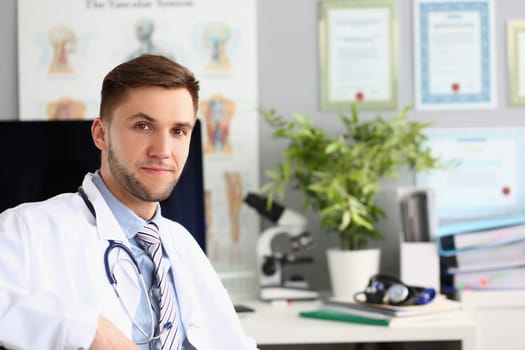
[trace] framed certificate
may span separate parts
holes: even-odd
[[[510,91],[510,104],[516,106],[521,106],[525,105],[525,21],[509,21],[507,24],[507,38],[508,60]]]
[[[435,156],[439,157],[446,167],[441,169],[416,174],[416,183],[418,187],[428,187],[434,189],[437,213],[440,220],[449,220],[498,216],[522,213],[525,208],[525,160],[524,156],[525,142],[525,128],[458,128],[456,129],[431,129],[427,131],[428,144]]]
[[[494,29],[492,4],[491,0],[465,0],[461,1],[441,0],[414,0],[414,9],[415,47],[414,51],[416,108],[421,110],[436,109],[457,109],[492,108],[496,106],[496,102],[493,54],[494,49],[493,38]]]
[[[320,2],[319,40],[320,48],[321,96],[321,108],[325,110],[348,110],[352,103],[358,104],[360,108],[384,109],[397,107],[397,9],[395,0],[325,0]]]

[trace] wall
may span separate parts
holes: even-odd
[[[319,112],[319,81],[317,36],[318,0],[258,0],[258,43],[260,104],[275,108],[282,114],[288,116],[295,112],[310,114],[319,123],[325,126],[330,132],[335,132],[339,126],[336,113]],[[524,108],[508,107],[506,40],[506,21],[510,19],[525,19],[525,3],[521,0],[495,0],[495,31],[497,91],[498,107],[492,110],[449,111],[441,112],[412,112],[409,118],[431,122],[441,127],[525,126]],[[17,100],[17,67],[16,0],[2,0],[0,4],[0,44],[3,54],[0,64],[0,119],[16,119],[18,113]],[[398,273],[398,231],[397,206],[394,198],[395,186],[412,184],[412,175],[404,171],[398,181],[384,182],[378,201],[390,216],[377,227],[385,234],[385,240],[375,244],[383,249],[382,270],[388,273]],[[400,108],[413,102],[412,13],[412,1],[399,0],[399,97],[398,104]],[[335,237],[320,231],[317,217],[311,210],[307,210],[310,231],[314,234],[316,245],[309,253],[314,256],[317,264],[298,267],[298,271],[306,274],[316,288],[329,289],[329,280],[326,266],[325,249],[337,246]],[[285,144],[269,140],[270,129],[261,122],[260,135],[261,183],[265,182],[264,171],[273,167],[280,159]],[[298,193],[292,191],[287,194],[284,204],[295,210],[301,210],[302,198]],[[366,119],[378,113],[386,116],[395,115],[394,110],[361,113]],[[269,223],[263,222],[265,228]]]
[[[16,0],[5,0],[0,2],[0,47],[2,47],[2,59],[0,59],[0,120],[11,119],[16,119],[18,112],[18,107],[17,98],[18,100],[17,63],[17,38],[16,15]]]

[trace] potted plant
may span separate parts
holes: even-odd
[[[411,106],[404,108],[398,115],[391,119],[384,119],[378,116],[370,120],[360,121],[356,106],[352,104],[350,116],[343,114],[339,115],[342,125],[341,131],[334,135],[330,135],[311,121],[310,117],[296,113],[291,121],[277,114],[274,109],[260,109],[261,116],[273,129],[272,138],[289,140],[283,155],[283,161],[277,165],[275,169],[265,172],[269,180],[260,191],[267,193],[269,202],[277,196],[283,198],[285,189],[289,184],[302,192],[305,198],[304,207],[311,206],[319,213],[322,227],[330,232],[337,232],[340,245],[337,255],[342,251],[359,252],[366,250],[370,241],[384,238],[375,226],[379,219],[386,216],[384,212],[374,201],[380,187],[380,179],[388,177],[396,177],[400,168],[406,166],[417,171],[434,168],[438,165],[438,160],[432,156],[429,148],[425,146],[426,137],[423,130],[432,124],[406,120],[406,116]],[[329,250],[328,260],[333,289],[337,289],[332,267]],[[360,273],[366,277],[357,288],[362,289],[372,273]],[[377,261],[375,271],[379,269],[379,252],[376,248]],[[365,266],[375,264],[370,262],[359,266],[361,272]],[[334,294],[345,293],[334,290]],[[347,273],[345,279],[350,277]]]

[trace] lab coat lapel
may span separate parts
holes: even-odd
[[[100,239],[105,240],[113,240],[123,242],[127,244],[127,238],[107,204],[102,195],[98,190],[92,179],[93,175],[91,174],[87,174],[83,182],[82,186],[87,196],[95,209],[98,234]]]
[[[168,225],[162,225],[160,231],[162,242],[172,268],[170,270],[175,285],[177,297],[181,314],[181,319],[188,338],[192,345],[199,349],[211,349],[210,344],[207,343],[208,337],[202,333],[206,333],[204,315],[204,311],[198,301],[196,288],[191,277],[190,270],[199,268],[195,266],[191,267],[185,265],[177,251],[185,248],[176,246],[170,236],[176,234],[175,232],[166,232]]]
[[[121,299],[120,301],[126,306],[132,315],[135,315],[140,299],[141,288],[137,278],[137,273],[128,255],[121,249],[117,248],[112,250],[108,257],[109,262],[108,266],[115,275],[117,282],[117,289]],[[109,240],[120,242],[129,248],[128,240],[108,206],[103,197],[96,187],[92,180],[92,174],[87,174],[82,185],[85,192],[95,209],[98,237],[101,242],[101,246],[105,252],[109,244]],[[104,291],[99,292],[103,295],[101,302],[102,308],[101,312],[115,324],[119,326],[131,338],[132,326],[131,320],[118,300],[115,293],[108,280],[104,270],[104,278],[106,281]]]

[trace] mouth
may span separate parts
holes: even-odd
[[[165,167],[149,166],[145,166],[141,168],[144,171],[149,174],[156,175],[172,174],[175,170],[173,168]]]

